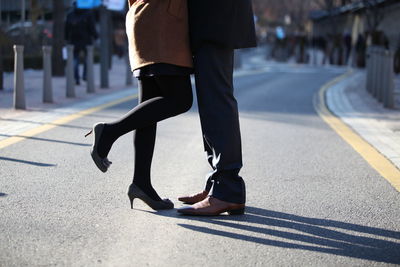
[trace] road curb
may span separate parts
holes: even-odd
[[[314,97],[314,107],[320,117],[344,140],[356,151],[384,178],[398,191],[400,192],[400,170],[382,153],[368,142],[349,125],[348,125],[327,106],[327,93],[332,87],[337,85],[353,74],[354,70],[349,70],[344,74],[330,81],[323,86]]]

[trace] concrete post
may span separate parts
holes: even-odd
[[[370,48],[371,54],[371,79],[370,92],[373,97],[374,95],[375,87],[375,83],[376,61],[376,57],[375,48],[373,47]]]
[[[76,97],[75,90],[74,70],[73,61],[73,52],[74,46],[72,45],[67,45],[67,55],[66,74],[66,97],[71,98],[72,98]]]
[[[394,108],[395,104],[394,97],[394,68],[393,70],[394,62],[394,56],[393,52],[389,51],[387,51],[387,58],[386,67],[387,73],[386,77],[387,81],[384,93],[384,97],[383,101],[385,109],[386,108]]]
[[[3,61],[3,48],[1,43],[0,46],[0,90],[4,90],[4,79],[3,74],[4,70]]]
[[[376,57],[375,74],[375,79],[374,92],[374,96],[378,101],[379,92],[380,88],[381,76],[380,78],[381,60],[380,50],[377,46],[375,49]]]
[[[378,73],[379,69],[379,56],[378,49],[377,47],[373,47],[373,55],[374,53],[373,62],[373,70],[372,81],[373,79],[372,86],[372,94],[375,99],[377,97],[378,83],[379,77]]]
[[[17,109],[26,109],[25,93],[24,82],[24,69],[23,54],[24,46],[20,45],[14,45],[14,52],[15,56],[14,61],[14,108]]]
[[[91,45],[86,47],[87,52],[86,65],[86,71],[87,93],[93,93],[95,92],[94,77],[94,64],[93,55],[94,47]]]
[[[366,75],[367,73],[366,82],[366,88],[369,93],[371,93],[371,66],[372,68],[371,63],[372,58],[371,51],[371,47],[369,47],[367,48],[366,57]]]
[[[52,47],[50,46],[43,46],[43,102],[46,103],[52,103],[53,101],[52,77],[52,68],[51,59]]]
[[[390,68],[388,60],[388,52],[386,49],[382,49],[381,53],[382,61],[381,75],[382,75],[380,92],[379,97],[379,102],[380,102],[384,103],[385,95],[387,87],[389,83],[389,70]]]
[[[385,51],[383,48],[379,48],[379,66],[378,73],[379,77],[377,89],[377,100],[380,102],[384,101],[383,100],[383,92],[385,84],[385,61]]]
[[[373,94],[373,82],[374,64],[374,56],[375,58],[374,52],[372,47],[369,47],[369,57],[370,55],[369,62],[369,92],[372,96]]]
[[[108,11],[106,7],[101,5],[100,10],[100,44],[101,42],[100,49],[100,65],[101,69],[100,74],[101,78],[100,87],[103,88],[109,88],[109,78],[108,74],[110,62],[109,53],[109,40],[108,31],[109,27],[108,22]]]

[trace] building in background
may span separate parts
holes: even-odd
[[[319,44],[325,44],[323,48],[332,62],[340,64],[348,64],[349,48],[355,51],[353,60],[356,65],[361,67],[365,65],[365,51],[367,46],[372,45],[384,46],[397,54],[399,58],[400,50],[400,2],[397,0],[362,0],[330,10],[318,10],[311,12],[310,17],[312,21],[312,37]]]

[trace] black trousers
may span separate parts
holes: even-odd
[[[212,44],[205,44],[196,50],[194,60],[196,84],[196,89],[203,137],[204,147],[207,154],[209,163],[213,169],[208,178],[206,186],[207,191],[212,190],[212,196],[225,201],[236,203],[245,203],[245,185],[243,179],[239,176],[239,172],[242,166],[242,158],[241,139],[237,101],[234,96],[233,79],[233,70],[234,50],[229,48],[220,47]]]

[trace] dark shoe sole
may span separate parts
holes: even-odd
[[[225,210],[220,212],[214,213],[199,213],[195,211],[191,211],[187,210],[188,211],[180,210],[178,208],[178,213],[179,213],[186,216],[219,216],[223,213],[226,212],[231,216],[240,215],[244,215],[245,213],[245,208],[240,208],[242,209],[229,210]]]
[[[245,208],[241,208],[243,209],[239,209],[227,211],[229,215],[243,215],[245,212]]]

